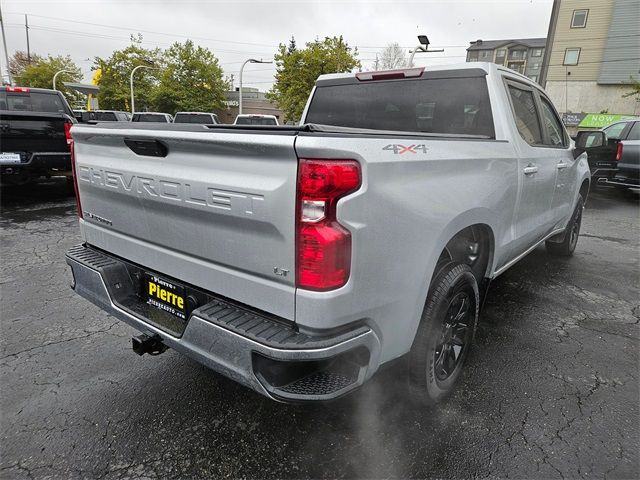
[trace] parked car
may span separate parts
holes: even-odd
[[[219,124],[218,116],[214,113],[198,112],[177,112],[174,117],[173,123],[200,124]]]
[[[577,153],[552,103],[538,84],[515,72],[488,62],[391,71],[322,75],[317,81],[299,126],[266,128],[254,132],[220,125],[201,132],[185,125],[163,125],[151,131],[136,125],[76,126],[73,130],[83,243],[70,249],[66,258],[73,274],[75,292],[143,333],[132,340],[136,353],[159,353],[170,347],[271,398],[293,402],[331,399],[351,391],[368,380],[381,365],[405,356],[412,396],[426,405],[443,399],[456,385],[472,344],[481,305],[490,282],[544,242],[549,253],[570,256],[576,248],[590,177],[586,155]]]
[[[131,122],[143,122],[166,123],[173,123],[173,117],[169,114],[165,113],[153,112],[137,112],[132,114]]]
[[[237,115],[235,120],[234,125],[264,125],[269,126],[278,125],[278,121],[276,117],[272,115],[245,114],[244,114],[240,115]]]
[[[0,91],[0,181],[6,184],[23,184],[39,177],[62,176],[71,177],[72,173],[70,154],[70,127],[76,121],[72,111],[63,95],[59,91],[36,88],[1,86]]]
[[[81,114],[81,123],[96,122],[118,122],[116,121],[126,122],[131,121],[132,115],[128,112],[123,111],[105,110],[92,110],[90,111],[83,111]]]
[[[587,152],[594,185],[602,185],[629,188],[640,188],[640,119],[632,118],[616,122],[599,131],[584,131],[578,132],[576,143],[577,147],[583,149]]]

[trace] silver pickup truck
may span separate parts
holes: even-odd
[[[586,155],[575,149],[549,99],[537,84],[510,70],[489,63],[320,76],[310,97],[300,126],[223,126],[136,124],[75,125],[72,130],[78,207],[83,243],[67,251],[75,292],[143,333],[132,340],[135,352],[157,354],[170,347],[275,400],[294,402],[331,399],[356,389],[386,363],[405,356],[412,397],[424,404],[437,402],[453,389],[471,347],[482,301],[490,281],[544,242],[552,254],[571,255],[575,249],[590,178]]]

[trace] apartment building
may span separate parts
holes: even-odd
[[[549,94],[571,131],[584,128],[600,128],[623,117],[640,114],[640,102],[638,97],[623,96],[631,91],[630,85],[633,79],[640,80],[640,0],[555,0],[553,5],[544,64],[546,65],[540,82]]]
[[[493,40],[486,41],[480,40],[472,42],[467,50],[467,62],[473,62],[477,61],[490,62],[505,66],[527,76],[533,80],[539,82],[544,70],[544,58],[546,42],[546,38],[531,38],[527,39]]]

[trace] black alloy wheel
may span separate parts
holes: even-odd
[[[413,400],[423,406],[433,405],[446,397],[454,388],[460,376],[472,344],[479,314],[479,291],[476,279],[469,265],[451,262],[440,268],[431,283],[418,329],[408,358],[409,364],[409,382]]]
[[[467,292],[459,292],[450,301],[446,316],[443,320],[442,332],[434,353],[434,367],[436,378],[442,382],[448,379],[455,370],[461,360],[464,358],[469,345],[468,339],[471,328],[471,306],[472,302]]]

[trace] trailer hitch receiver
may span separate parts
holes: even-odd
[[[134,352],[141,356],[146,353],[154,356],[163,353],[169,348],[162,343],[162,338],[158,335],[151,336],[144,334],[132,338],[132,347]]]

